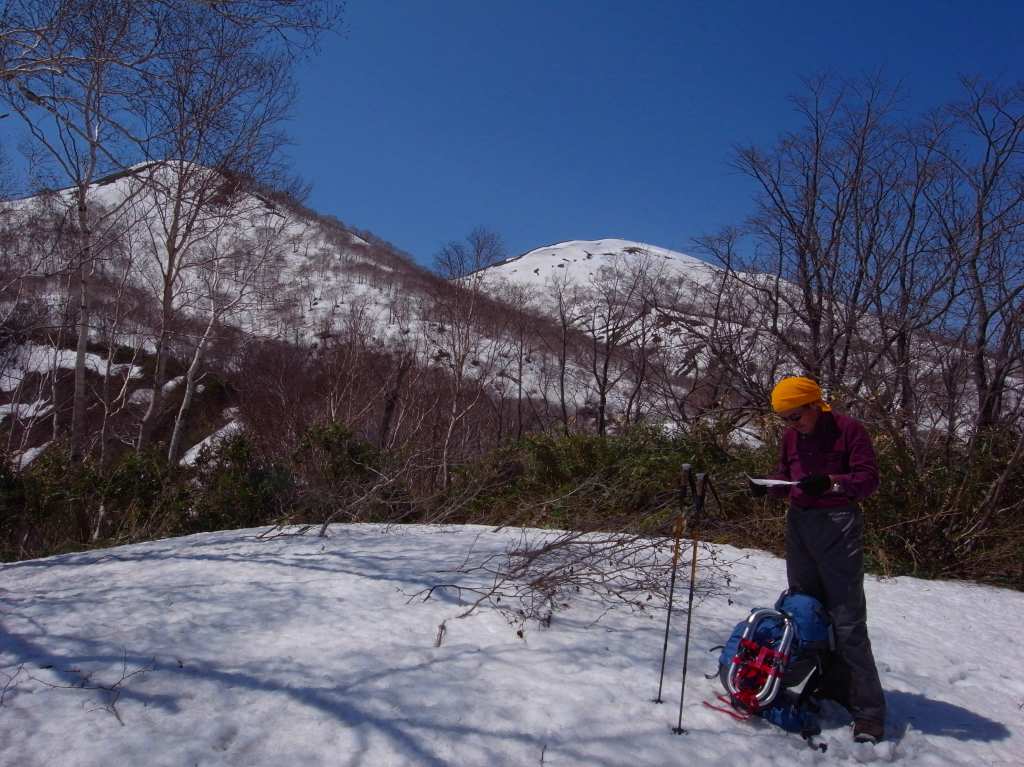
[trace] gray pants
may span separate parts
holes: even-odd
[[[789,589],[814,596],[824,604],[832,620],[839,659],[826,674],[826,682],[857,719],[885,722],[885,701],[866,628],[866,604],[863,588],[863,523],[859,506],[851,505],[832,509],[807,509],[791,506],[787,515],[786,538],[786,558]]]

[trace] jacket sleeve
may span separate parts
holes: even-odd
[[[790,441],[788,437],[784,437],[780,445],[780,449],[778,461],[775,469],[769,477],[774,479],[789,480],[793,479],[790,475],[789,467],[790,463],[788,453]],[[789,486],[768,487],[768,493],[769,497],[780,499],[784,499],[789,498],[791,487]]]
[[[876,455],[868,433],[862,424],[852,420],[847,427],[846,437],[848,456],[849,473],[833,475],[833,481],[837,483],[845,494],[854,499],[865,498],[875,492],[879,485],[879,473]]]

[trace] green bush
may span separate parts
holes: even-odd
[[[110,546],[179,532],[185,505],[179,479],[168,472],[162,457],[153,453],[124,453],[105,468],[90,460],[80,463],[70,462],[62,445],[45,451],[26,471],[14,475],[6,468],[0,478],[4,491],[4,521],[2,531],[2,554],[4,559],[42,556],[96,546]]]
[[[104,527],[102,532],[109,541],[123,542],[143,540],[179,534],[187,528],[185,524],[190,503],[190,470],[168,467],[162,450],[151,449],[140,453],[129,451],[120,456],[106,471],[99,474],[100,499],[104,505]]]
[[[450,486],[439,494],[413,493],[407,457],[378,450],[340,423],[328,423],[309,428],[292,454],[278,454],[241,433],[203,452],[195,468],[168,467],[162,452],[124,453],[102,468],[94,462],[71,463],[63,446],[50,447],[25,472],[13,472],[5,461],[0,466],[0,556],[5,561],[185,533],[284,523],[320,523],[328,521],[438,521],[583,530],[616,530],[666,535],[679,509],[680,467],[684,462],[711,475],[718,497],[710,496],[698,532],[703,539],[783,553],[785,502],[751,499],[744,476],[770,473],[776,462],[777,445],[735,445],[713,423],[682,435],[638,427],[614,436],[534,434],[455,469]],[[915,456],[897,436],[873,435],[883,483],[864,504],[867,569],[882,574],[969,578],[1019,588],[1024,587],[1024,471],[1013,458],[1019,434],[994,430],[956,449]]]
[[[197,462],[195,483],[190,491],[191,505],[187,515],[186,527],[194,532],[254,526],[279,522],[287,515],[294,495],[294,482],[291,472],[285,467],[264,458],[256,451],[250,439],[244,433],[234,435],[222,441],[213,449],[203,448]]]
[[[305,522],[344,521],[382,522],[408,518],[413,506],[411,497],[405,484],[388,479],[394,473],[389,464],[398,462],[398,455],[388,456],[356,435],[340,422],[313,425],[302,437],[291,461],[301,492],[297,509]]]
[[[966,577],[1020,588],[1024,583],[1024,515],[1018,504],[1024,493],[1024,469],[1010,462],[1019,435],[1007,430],[994,430],[952,450],[937,448],[922,456],[913,456],[901,441],[881,435],[874,438],[882,480],[879,491],[865,502],[867,553],[871,570],[888,574],[909,574],[925,577]]]
[[[25,508],[25,485],[23,475],[13,471],[10,465],[10,461],[5,459],[0,462],[0,561],[11,561],[21,558],[20,542],[23,532],[23,523]]]
[[[677,511],[681,464],[686,463],[711,474],[722,491],[723,503],[735,504],[736,492],[732,492],[733,476],[744,472],[744,455],[738,456],[685,435],[670,436],[652,429],[636,428],[621,435],[603,437],[582,434],[562,435],[534,435],[458,472],[448,501],[476,494],[457,517],[462,521],[495,522],[578,529],[621,529],[651,532],[668,530]],[[708,510],[720,514],[709,500]]]
[[[18,519],[18,544],[24,555],[33,556],[62,552],[88,546],[95,536],[93,525],[99,490],[97,473],[92,463],[76,464],[69,461],[67,450],[62,446],[55,446],[43,452],[22,475],[25,502]]]

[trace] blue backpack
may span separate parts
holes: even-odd
[[[808,696],[815,690],[824,665],[835,646],[828,613],[818,600],[806,594],[783,592],[772,608],[753,609],[747,619],[737,624],[720,654],[718,675],[726,691],[719,699],[733,709],[721,709],[737,718],[745,719],[757,715],[791,732],[798,732],[806,737],[820,733],[816,718],[808,705]]]

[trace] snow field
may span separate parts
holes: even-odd
[[[735,560],[731,592],[708,598],[695,608],[682,736],[670,733],[677,718],[684,612],[674,617],[662,705],[655,706],[665,610],[609,612],[591,598],[576,598],[546,629],[528,624],[523,638],[493,609],[457,619],[466,607],[453,590],[439,591],[427,602],[409,596],[455,576],[439,572],[459,565],[469,552],[500,552],[518,533],[475,528],[335,526],[327,539],[308,533],[259,541],[255,530],[207,534],[0,566],[0,764],[35,765],[493,765],[773,765],[890,762],[931,766],[1022,764],[1023,659],[1008,650],[1024,609],[1024,594],[968,584],[868,578],[870,631],[890,706],[889,741],[876,747],[852,743],[847,719],[836,706],[823,712],[825,755],[810,749],[797,737],[760,722],[737,722],[702,705],[720,692],[717,681],[702,678],[716,663],[711,650],[752,607],[771,604],[785,584],[784,563],[766,553],[721,548],[724,557]],[[441,622],[447,629],[440,646],[435,646]]]

